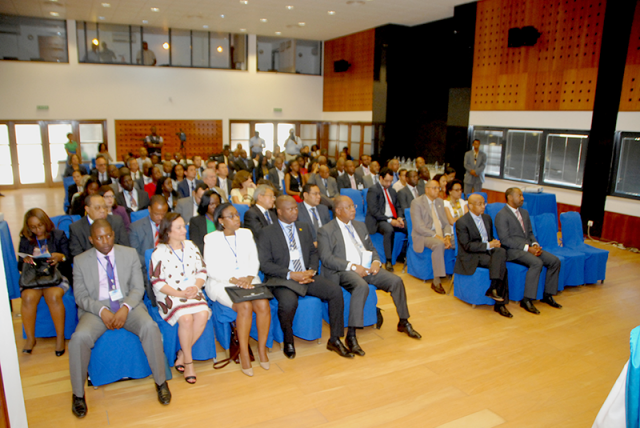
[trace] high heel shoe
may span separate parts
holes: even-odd
[[[185,367],[186,366],[182,365],[175,364],[179,358],[178,355],[179,354],[181,350],[177,352],[175,361],[174,362],[174,366],[176,370],[180,373],[184,373],[185,369]]]
[[[57,351],[56,349],[55,354],[58,358],[59,357],[65,354],[65,349],[64,349],[60,351]]]
[[[242,368],[242,359],[243,358],[239,357],[240,360],[241,370],[244,374],[250,377],[251,377],[254,375],[252,366],[247,369]]]
[[[270,368],[270,363],[269,361],[265,362],[262,362],[258,354],[259,363],[261,367],[265,370],[269,370]]]
[[[34,347],[35,347],[36,342],[35,340],[31,348],[29,349],[24,348],[22,351],[23,353],[27,354],[31,354]]]
[[[190,384],[195,384],[197,380],[196,376],[185,376],[185,381]],[[193,360],[192,362],[184,362],[185,366],[193,364]]]

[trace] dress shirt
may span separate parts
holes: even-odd
[[[139,171],[135,172],[131,172],[131,176],[134,181],[135,181],[141,178],[142,176],[141,172]]]
[[[295,271],[293,260],[299,260],[303,271],[307,271],[304,262],[303,255],[301,249],[300,240],[297,232],[295,223],[288,224],[281,222],[283,221],[277,220],[285,236],[285,240],[291,254],[290,246],[289,229],[291,226],[293,230],[293,235],[296,243],[298,258],[294,258],[290,257],[290,262],[288,267],[289,271],[287,274],[287,279],[290,279],[290,273]]]
[[[469,212],[471,215],[482,237],[482,242],[483,242],[487,244],[487,251],[491,250],[490,249],[490,245],[488,241],[488,235],[486,229],[486,225],[484,225],[484,221],[481,216],[477,216],[471,212]],[[482,232],[481,225],[485,227],[485,233],[483,236]]]
[[[113,247],[107,256],[96,250],[99,276],[99,300],[110,300],[109,291],[109,283],[106,271],[106,262],[105,257],[108,256],[113,266],[116,288],[121,289],[119,281],[115,259],[115,252]],[[110,310],[108,306],[103,306],[99,312],[99,317],[104,309]],[[128,304],[124,303],[130,311],[132,309]],[[90,220],[90,224],[94,222]]]
[[[355,179],[355,175],[348,175],[348,176],[350,183],[352,189],[356,189],[357,191],[357,187]]]
[[[139,210],[139,199],[137,190],[135,188],[130,192],[125,190],[123,193],[128,207],[134,211],[135,212]],[[134,199],[136,203],[135,207],[132,206],[131,200],[132,198]]]
[[[347,226],[353,227],[351,221],[346,224],[336,217],[342,234],[345,245],[345,249],[346,259],[349,262],[346,269],[348,271],[350,270],[352,265],[356,264],[360,265],[362,261],[361,258],[359,249],[355,245],[352,238],[351,234],[347,228]],[[358,234],[355,230],[355,228],[353,228],[354,235],[357,242],[364,248],[364,246]]]
[[[391,209],[389,201],[390,199],[390,194],[388,194],[388,190],[386,189],[378,182],[378,184],[382,190],[385,203],[385,216],[389,218],[386,220],[390,223],[393,218],[393,213]],[[387,197],[387,194],[389,196],[389,200]]]
[[[405,187],[399,179],[395,184],[393,184],[392,188],[397,192],[399,192],[401,190]]]
[[[193,215],[194,217],[198,215],[198,204],[195,199],[196,198],[192,197],[193,203]]]
[[[194,189],[195,191],[196,181],[197,180],[189,180],[185,178],[184,180],[187,182],[189,191],[189,196],[191,196],[193,191]]]
[[[303,202],[305,207],[307,210],[311,219],[311,220],[313,224],[314,217],[317,219],[318,223],[318,228],[322,227],[323,225],[319,215],[316,207],[311,206],[305,202]],[[315,211],[316,215],[313,214],[312,209]]]
[[[257,204],[254,205],[260,210],[260,211],[265,218],[267,220],[268,224],[272,224],[273,222],[271,219],[269,212],[263,207],[261,205]]]
[[[419,193],[417,187],[414,187],[408,184],[407,185],[407,186],[414,197],[414,198],[418,198],[419,197]]]
[[[338,178],[339,177],[345,174],[346,172],[344,169],[342,172],[338,170],[336,170],[338,174]]]
[[[228,178],[224,178],[218,177],[218,178],[220,181],[220,188],[224,193],[225,198],[228,199],[229,199],[228,188],[227,182]]]
[[[369,169],[369,167],[365,167],[364,165],[361,165],[362,169],[363,169],[364,175],[371,175],[371,173]]]
[[[508,204],[505,205],[513,212],[514,216],[518,217],[518,214],[516,214],[517,209],[515,209]],[[523,250],[528,252],[529,246],[530,245],[526,244]],[[536,242],[533,243],[534,246],[538,245],[540,245]],[[526,238],[526,230],[523,229]],[[519,224],[520,224],[519,220],[518,223]]]
[[[101,182],[106,181],[106,180],[109,176],[107,172],[103,173],[98,172],[98,180]]]

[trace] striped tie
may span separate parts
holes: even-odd
[[[293,224],[292,224],[288,226],[289,230],[289,246],[291,251],[297,251],[297,246],[295,238],[293,232]],[[295,259],[297,260],[293,260],[293,264],[294,270],[295,272],[299,272],[303,271],[302,264],[300,259]]]

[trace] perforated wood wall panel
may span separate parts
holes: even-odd
[[[116,147],[118,160],[122,160],[122,156],[129,152],[133,153],[137,156],[139,149],[142,145],[144,137],[150,134],[150,128],[154,125],[157,129],[157,134],[164,138],[163,155],[166,151],[173,153],[180,150],[180,141],[177,135],[182,128],[188,138],[185,145],[186,151],[186,156],[190,158],[196,155],[200,155],[204,158],[213,153],[218,153],[222,151],[222,120],[116,120]]]
[[[622,90],[621,94],[620,111],[640,111],[640,8],[637,3],[636,6],[629,44]]]
[[[593,110],[593,105],[605,7],[605,0],[539,0],[533,1],[515,0],[483,0],[478,2],[474,56],[471,110]],[[515,27],[519,28],[532,25],[542,34],[534,46],[514,48],[508,48],[508,30]]]
[[[324,55],[324,78],[323,111],[371,111],[373,107],[374,48],[375,40],[375,29],[369,30],[325,42]],[[342,59],[347,61],[352,65],[346,72],[334,73],[334,62]]]

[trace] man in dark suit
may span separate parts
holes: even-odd
[[[309,178],[308,183],[317,185],[321,194],[321,203],[329,208],[333,208],[333,198],[339,194],[339,191],[336,179],[330,176],[329,166],[323,165],[319,167],[317,174],[312,174]]]
[[[318,186],[314,184],[306,183],[302,191],[303,202],[298,204],[298,221],[304,222],[310,224],[314,242],[317,247],[317,230],[321,227],[328,223],[331,219],[328,208],[325,206],[320,204],[321,198],[321,194]]]
[[[96,158],[96,168],[92,171],[92,175],[98,182],[100,186],[104,185],[108,185],[112,183],[112,181],[108,171],[108,161],[104,156],[99,154]]]
[[[559,274],[561,263],[557,257],[543,250],[537,242],[532,230],[531,222],[527,211],[521,209],[524,199],[520,188],[508,188],[505,193],[507,204],[495,217],[496,229],[502,245],[507,251],[507,261],[514,262],[528,267],[525,282],[524,298],[519,304],[527,311],[539,315],[538,309],[531,302],[536,299],[539,277],[543,267],[547,267],[544,295],[541,301],[555,308],[563,307],[554,300],[553,295],[557,294]]]
[[[259,185],[254,192],[253,198],[255,202],[244,215],[244,227],[251,230],[256,241],[257,242],[260,232],[266,227],[277,222],[278,217],[274,209],[275,196],[272,188],[268,185]]]
[[[92,245],[89,239],[91,233],[90,227],[93,222],[99,219],[105,219],[110,223],[115,235],[115,241],[118,245],[129,246],[129,238],[126,232],[123,221],[119,216],[113,215],[107,215],[107,211],[106,204],[103,197],[98,194],[86,196],[85,203],[86,216],[71,224],[69,229],[70,235],[69,244],[69,248],[72,258],[91,248]]]
[[[178,193],[182,199],[191,196],[193,191],[195,190],[198,185],[202,183],[202,180],[196,179],[197,172],[196,165],[191,164],[186,168],[185,175],[185,179],[181,181],[178,185]]]
[[[154,306],[156,306],[155,294],[149,282],[145,264],[145,254],[146,250],[155,248],[159,240],[159,230],[160,224],[169,209],[166,199],[161,195],[154,195],[149,205],[149,217],[142,218],[131,224],[130,229],[130,245],[137,251],[143,273],[143,278],[148,296]]]
[[[373,284],[376,288],[389,292],[394,302],[399,318],[398,331],[407,333],[409,337],[420,339],[421,335],[414,329],[408,321],[409,315],[404,284],[400,277],[381,269],[381,262],[368,234],[366,226],[362,223],[354,220],[355,216],[355,206],[349,197],[340,195],[334,199],[334,211],[336,218],[318,230],[318,248],[322,264],[322,275],[334,283],[338,283],[351,294],[351,300],[346,343],[351,352],[363,356],[364,352],[356,340],[355,329],[363,327],[363,317],[364,305],[369,292],[368,284]]]
[[[336,167],[331,169],[330,174],[333,178],[337,180],[337,178],[345,173],[345,162],[346,162],[344,158],[339,158],[336,162]]]
[[[505,306],[509,301],[508,292],[508,277],[506,267],[506,250],[501,247],[501,242],[493,238],[493,225],[490,215],[484,214],[485,206],[484,198],[480,195],[471,195],[468,200],[469,212],[456,221],[455,225],[458,245],[458,253],[455,266],[454,273],[462,275],[473,275],[478,267],[489,268],[491,283],[485,295],[495,300],[494,310],[504,317],[511,318],[512,315]]]
[[[231,200],[230,195],[232,188],[232,181],[229,177],[229,171],[228,166],[224,163],[219,163],[216,168],[217,182],[217,186],[222,190],[224,194],[222,196],[228,200]]]
[[[365,223],[370,234],[380,232],[383,236],[383,240],[385,255],[387,261],[385,267],[389,272],[393,272],[393,265],[391,261],[394,242],[394,231],[407,232],[403,219],[397,214],[396,203],[396,191],[391,187],[393,179],[393,173],[390,169],[385,167],[380,172],[380,177],[378,183],[369,189],[367,196],[367,211],[365,219]]]
[[[349,160],[345,162],[345,173],[337,178],[337,182],[339,189],[348,188],[359,190],[364,189],[364,185],[363,178],[360,176],[355,174],[356,169],[353,161]]]
[[[265,275],[266,283],[271,289],[278,302],[278,315],[284,334],[283,353],[290,359],[295,357],[295,349],[293,339],[293,321],[298,304],[298,296],[308,295],[320,298],[328,303],[331,335],[326,348],[344,357],[353,358],[353,354],[346,349],[340,339],[344,334],[344,303],[340,287],[335,283],[316,275],[319,266],[317,249],[313,244],[310,225],[296,221],[298,214],[297,202],[287,194],[277,198],[278,221],[262,230],[258,239],[258,246],[261,270]]]
[[[410,170],[406,176],[407,185],[398,192],[397,193],[397,212],[400,217],[405,218],[405,209],[410,208],[412,201],[420,196],[424,194],[424,187],[421,192],[417,187],[418,179],[418,173],[414,170]]]
[[[68,199],[69,205],[69,211],[70,209],[72,200],[74,195],[79,192],[82,192],[83,189],[82,184],[82,174],[78,169],[72,173],[72,176],[74,183],[67,188]]]
[[[255,166],[253,160],[248,158],[245,150],[240,150],[238,158],[235,161],[235,171],[244,170],[252,174]]]
[[[221,154],[215,158],[218,164],[222,163],[226,164],[228,168],[232,167],[233,162],[230,158],[230,149],[228,145],[225,145],[222,154]]]
[[[119,181],[123,191],[116,194],[116,201],[118,205],[125,207],[128,213],[140,211],[148,208],[149,204],[149,197],[147,193],[134,187],[134,182],[130,174],[125,174],[120,176]]]
[[[430,181],[431,181],[430,172],[427,166],[425,165],[426,166],[421,166],[418,170],[418,176],[419,178],[417,186],[420,192],[421,191],[424,195],[426,183]]]
[[[274,160],[274,167],[269,170],[269,179],[274,185],[280,194],[284,194],[283,187],[283,183],[285,172],[284,162],[282,158],[280,156]]]
[[[69,368],[73,394],[72,403],[72,412],[79,418],[86,416],[87,408],[84,392],[91,352],[95,343],[106,331],[123,328],[137,335],[140,339],[156,384],[157,396],[161,404],[166,405],[171,402],[171,394],[166,382],[165,359],[162,342],[162,337],[157,324],[149,315],[142,301],[144,290],[141,267],[135,252],[132,248],[115,245],[114,234],[110,223],[103,219],[98,219],[92,224],[89,239],[95,248],[91,248],[74,258],[74,294],[78,309],[79,323],[69,342]]]

